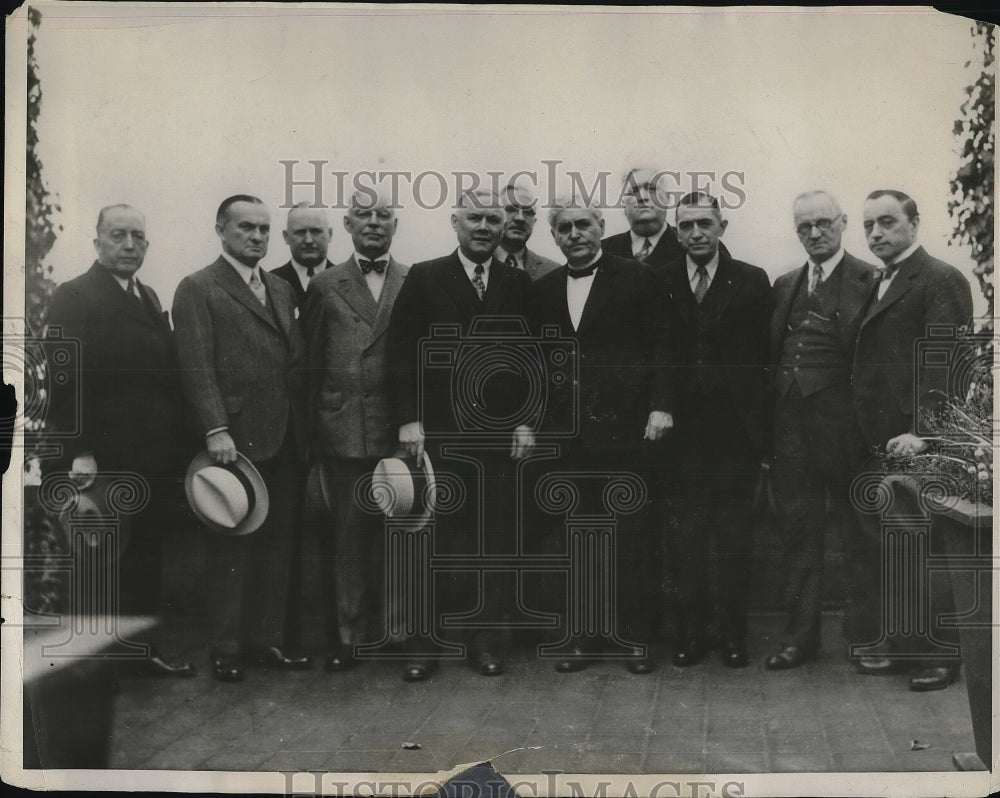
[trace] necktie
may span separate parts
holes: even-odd
[[[128,278],[126,291],[129,297],[135,302],[141,305],[142,301],[137,289],[137,285],[133,276]]]
[[[568,273],[569,277],[576,279],[593,275],[597,267],[597,263],[594,263],[589,266],[581,269],[569,268]]]
[[[474,275],[472,279],[472,283],[477,293],[480,300],[483,300],[486,290],[486,286],[483,279],[484,267],[482,264],[476,264],[474,271]]]
[[[314,276],[315,272],[315,266],[311,265],[307,266],[307,278],[311,279]]]
[[[644,242],[643,246],[640,251],[636,255],[636,259],[643,262],[648,258],[652,250],[650,239],[647,237]]]
[[[384,274],[388,263],[384,260],[370,261],[372,260],[359,259],[359,265],[364,275],[367,274],[374,270],[378,274]]]
[[[266,293],[265,288],[259,276],[257,269],[255,268],[251,271],[251,276],[249,282],[249,287],[261,304],[266,306]]]
[[[815,264],[811,270],[810,275],[808,291],[809,295],[813,294],[823,278],[823,270],[821,264]]]
[[[508,254],[507,259],[506,257],[505,265],[513,269],[518,269],[518,265],[517,260],[513,254]]]
[[[877,283],[890,279],[898,268],[898,264],[887,264],[875,269],[875,278]]]
[[[698,279],[694,289],[694,295],[696,300],[700,305],[706,294],[709,288],[709,276],[705,265],[698,265],[696,271],[696,275]]]

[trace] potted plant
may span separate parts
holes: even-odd
[[[887,483],[898,501],[900,494],[912,512],[929,518],[932,539],[944,542],[957,615],[951,621],[958,625],[978,763],[972,755],[956,754],[954,760],[958,769],[983,769],[993,761],[991,747],[993,654],[992,650],[993,510],[993,338],[980,334],[961,339],[958,356],[960,383],[955,395],[945,400],[940,411],[922,418],[923,439],[929,447],[915,456],[886,458]]]

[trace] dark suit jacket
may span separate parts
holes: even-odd
[[[297,307],[302,308],[306,293],[302,286],[298,275],[290,259],[282,266],[272,269],[270,273],[280,277],[287,281],[292,288],[294,292]],[[322,270],[328,270],[334,265],[330,260],[327,260]],[[313,278],[322,272],[316,271]]]
[[[930,256],[921,246],[901,264],[883,298],[877,301],[874,297],[858,333],[854,364],[854,406],[866,445],[884,447],[889,439],[906,432],[916,432],[915,411],[937,409],[948,388],[947,367],[926,367],[915,373],[915,343],[926,337],[932,324],[958,327],[970,323],[972,315],[971,289],[968,281],[955,267]]]
[[[175,293],[173,311],[184,392],[195,411],[202,433],[227,425],[238,450],[254,462],[269,460],[278,452],[291,428],[299,436],[300,449],[304,447],[304,435],[296,423],[302,417],[304,347],[298,325],[294,294],[286,281],[267,272],[260,272],[268,297],[269,308],[264,308],[233,266],[220,256],[214,263],[182,279]]]
[[[551,379],[542,432],[561,432],[572,428],[572,417],[576,414],[579,432],[566,446],[586,452],[603,451],[627,452],[641,447],[648,414],[653,410],[673,412],[672,360],[668,335],[668,311],[665,294],[659,289],[652,271],[645,265],[605,253],[601,258],[577,331],[572,326],[567,301],[568,266],[547,274],[533,285],[531,309],[536,331],[543,325],[559,325],[563,337],[575,339],[579,385],[567,380],[555,385]]]
[[[848,359],[852,360],[857,336],[871,290],[874,266],[845,252],[839,265],[843,270],[838,317],[839,332],[844,354]],[[782,353],[792,304],[801,286],[808,276],[808,262],[805,265],[780,276],[775,281],[773,289],[775,309],[771,322],[771,364],[778,364]]]
[[[747,439],[759,452],[766,450],[770,434],[769,331],[774,304],[769,280],[763,269],[734,259],[720,249],[718,269],[700,308],[706,337],[718,354],[718,362],[697,364],[695,355],[699,308],[691,289],[685,257],[681,257],[662,267],[652,266],[669,296],[671,329],[670,336],[677,366],[678,406],[682,413],[675,420],[679,430],[684,421],[684,414],[699,413],[699,400],[688,391],[697,369],[714,367],[720,370]]]
[[[560,264],[546,257],[539,255],[526,247],[524,261],[524,270],[533,281],[538,280],[546,274],[558,268]]]
[[[101,470],[135,469],[149,477],[166,475],[144,473],[144,468],[169,468],[177,463],[181,429],[182,402],[173,337],[168,320],[153,290],[139,282],[142,304],[130,298],[106,268],[95,262],[87,272],[59,286],[52,295],[47,314],[47,335],[54,333],[53,327],[62,327],[62,338],[79,340],[81,359],[65,370],[71,379],[63,385],[54,382],[51,409],[48,419],[57,431],[68,432],[79,426],[80,435],[67,443],[68,458],[91,452]]]
[[[421,420],[428,435],[482,430],[482,422],[509,417],[509,411],[523,403],[524,386],[516,375],[492,373],[485,384],[473,387],[464,380],[475,375],[454,352],[465,356],[474,351],[476,341],[489,342],[521,325],[527,336],[528,296],[532,281],[527,274],[493,260],[484,301],[480,301],[456,252],[444,257],[416,264],[408,272],[393,308],[388,329],[387,358],[394,400],[394,416],[398,425]],[[463,423],[457,411],[458,406],[465,409],[467,422]],[[453,385],[452,376],[458,372],[462,378]],[[491,431],[498,434],[506,430],[497,428]],[[450,329],[442,336],[442,325]],[[420,342],[433,336],[434,341]],[[428,361],[431,350],[435,353]]]
[[[314,454],[319,456],[359,458],[389,456],[396,447],[398,429],[393,423],[389,391],[390,383],[385,366],[386,334],[392,309],[409,268],[390,257],[381,294],[377,304],[353,255],[350,259],[314,276],[307,292],[302,318],[307,348],[308,377],[308,409]]]

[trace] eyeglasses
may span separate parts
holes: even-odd
[[[807,236],[811,233],[813,226],[821,232],[828,232],[832,227],[835,220],[826,218],[821,218],[811,222],[804,222],[795,228],[799,236]]]

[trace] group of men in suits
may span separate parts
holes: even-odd
[[[221,466],[247,456],[266,481],[271,504],[265,524],[250,536],[210,536],[208,564],[212,676],[222,681],[241,681],[247,661],[281,669],[308,668],[312,661],[286,647],[283,638],[308,466],[317,470],[329,516],[322,549],[332,566],[324,596],[329,672],[355,667],[354,646],[382,638],[395,608],[384,606],[385,554],[381,519],[364,507],[359,490],[379,459],[399,454],[430,461],[463,484],[465,501],[433,520],[435,553],[458,557],[519,551],[516,491],[539,440],[549,434],[560,445],[542,469],[609,481],[622,472],[640,476],[650,500],[616,526],[615,622],[627,670],[640,675],[656,668],[650,648],[662,620],[664,575],[671,595],[676,631],[675,666],[694,666],[714,647],[727,667],[747,666],[747,599],[752,547],[751,504],[762,463],[775,477],[787,548],[788,637],[766,664],[772,671],[795,667],[817,654],[827,499],[840,511],[849,574],[848,639],[859,644],[878,640],[879,542],[848,507],[849,482],[867,466],[873,447],[905,455],[925,448],[914,424],[920,408],[932,406],[938,384],[914,384],[913,343],[933,323],[965,324],[971,315],[970,286],[957,270],[930,257],[915,241],[919,220],[913,200],[897,191],[874,192],[864,204],[865,235],[883,265],[879,270],[844,252],[840,241],[848,219],[829,192],[810,191],[795,199],[792,216],[808,262],[771,286],[764,270],[733,258],[721,242],[728,223],[714,197],[695,191],[677,202],[673,228],[651,169],[626,174],[628,233],[605,238],[603,213],[587,203],[560,200],[548,212],[549,229],[566,262],[562,267],[528,250],[538,203],[521,187],[468,191],[458,198],[451,220],[458,247],[449,255],[406,268],[390,252],[398,221],[394,207],[380,194],[355,193],[343,219],[355,252],[339,265],[326,259],[333,232],[324,210],[301,205],[290,210],[284,234],[292,260],[270,274],[259,267],[269,242],[270,214],[259,198],[241,194],[222,201],[215,221],[222,252],[214,263],[182,279],[173,301],[173,334],[153,292],[135,279],[147,246],[143,216],[128,205],[105,208],[98,221],[97,263],[54,294],[47,321],[84,341],[83,436],[64,469],[83,473],[118,467],[150,476],[157,499],[182,463],[182,405],[188,408],[205,450]],[[545,401],[524,413],[524,377],[502,367],[469,375],[425,367],[424,345],[447,327],[456,343],[510,339],[512,319],[533,335],[553,326],[572,343],[574,380],[555,382]],[[462,634],[471,667],[487,677],[503,674],[511,640],[508,620],[521,610],[516,579],[487,587],[472,574],[451,569],[435,583],[435,613],[476,619]],[[601,654],[608,640],[565,629],[558,671],[579,671]],[[933,662],[911,682],[915,689],[937,689],[953,680],[955,667]],[[437,660],[414,648],[402,678],[420,682],[436,670]],[[862,673],[892,672],[890,649],[855,663]],[[540,609],[566,615],[565,596],[543,589]],[[601,490],[582,490],[582,512],[600,513]],[[161,675],[194,673],[157,656],[149,667]],[[146,555],[144,585],[155,584],[163,558]],[[149,513],[143,540],[158,545],[157,513]],[[563,529],[532,515],[542,539]],[[455,395],[469,376],[471,396]]]

